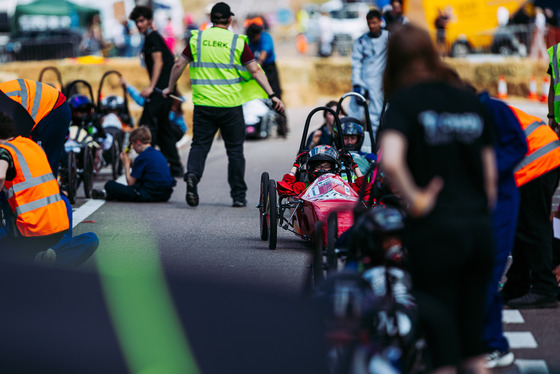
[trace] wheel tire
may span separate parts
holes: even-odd
[[[268,172],[263,172],[261,175],[260,189],[259,202],[259,214],[260,234],[260,238],[264,241],[268,240],[268,225],[266,216],[267,212],[268,193],[269,177]]]
[[[467,56],[470,52],[470,48],[467,42],[455,42],[451,47],[451,49],[450,53],[451,57],[462,58]]]
[[[78,185],[77,164],[77,159],[76,155],[73,151],[69,151],[67,157],[68,157],[67,161],[68,161],[66,172],[68,198],[70,203],[74,205],[77,192]]]
[[[275,249],[277,242],[278,212],[277,201],[276,182],[271,178],[268,185],[267,204],[266,202],[267,210],[266,216],[267,220],[268,232],[269,249]]]
[[[113,140],[110,151],[111,153],[111,162],[112,176],[115,181],[119,176],[120,175],[119,171],[119,167],[123,168],[122,167],[120,157],[119,144],[117,139],[113,137]]]
[[[84,154],[83,155],[83,172],[82,177],[84,188],[84,193],[86,198],[90,198],[93,187],[93,182],[94,168],[93,163],[94,159],[93,150],[90,146],[86,146],[83,150]]]
[[[337,272],[337,259],[335,253],[335,244],[338,237],[338,217],[336,212],[332,212],[328,217],[327,222],[327,238],[326,255],[327,271],[327,275]]]
[[[324,223],[321,221],[317,221],[315,225],[314,250],[313,248],[313,265],[312,263],[313,271],[313,277],[314,281],[313,283],[315,288],[324,280],[323,267],[323,229]]]

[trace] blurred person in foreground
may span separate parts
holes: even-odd
[[[160,34],[153,27],[153,13],[150,8],[143,6],[136,6],[130,14],[129,18],[136,23],[138,30],[145,35],[145,41],[142,50],[142,57],[149,75],[150,85],[142,91],[141,95],[146,99],[143,112],[139,122],[140,124],[148,126],[152,135],[152,146],[158,145],[161,151],[169,163],[172,175],[176,177],[183,176],[183,169],[176,145],[176,137],[169,123],[169,112],[171,108],[171,99],[163,96],[156,90],[162,90],[166,87],[174,60],[174,57]]]
[[[410,206],[404,234],[405,245],[409,250],[409,268],[422,322],[425,326],[427,342],[430,348],[433,372],[438,374],[464,372],[475,373],[487,373],[484,363],[483,326],[486,295],[494,254],[490,212],[496,198],[496,164],[488,115],[475,95],[465,90],[456,76],[441,61],[428,33],[418,27],[408,24],[396,30],[389,39],[387,65],[383,81],[385,93],[390,104],[381,137],[382,165],[390,182]]]
[[[352,56],[351,60],[352,64],[352,76],[351,76],[353,91],[359,93],[369,100],[368,109],[368,113],[364,114],[363,107],[356,97],[351,97],[349,108],[349,115],[360,120],[366,115],[369,115],[373,130],[373,134],[377,133],[384,100],[382,85],[382,78],[386,63],[386,52],[389,33],[381,28],[381,12],[377,9],[373,9],[367,13],[366,18],[369,30],[369,32],[361,36],[354,42]]]
[[[211,13],[212,28],[202,31],[193,31],[185,49],[173,66],[167,88],[162,91],[164,96],[172,93],[178,79],[188,64],[193,94],[194,113],[193,118],[193,137],[187,165],[187,172],[184,177],[187,186],[186,201],[189,206],[196,206],[200,203],[197,186],[203,175],[206,159],[216,133],[220,129],[228,157],[228,182],[230,186],[230,195],[233,200],[233,207],[246,207],[245,159],[243,150],[246,128],[243,115],[242,104],[254,99],[270,98],[277,112],[284,112],[284,105],[270,86],[265,74],[255,60],[254,56],[247,43],[247,37],[228,30],[233,20],[231,9],[226,3],[220,2],[212,6]]]

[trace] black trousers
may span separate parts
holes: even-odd
[[[164,202],[168,201],[174,189],[170,187],[156,190],[151,190],[135,185],[131,186],[122,184],[113,180],[111,180],[105,183],[105,188],[107,195],[107,200],[113,200],[129,202]]]
[[[560,169],[555,169],[535,179],[520,187],[521,200],[514,246],[512,253],[513,262],[507,275],[508,279],[503,291],[515,297],[523,294],[531,289],[536,293],[549,296],[555,296],[557,286],[555,278],[552,273],[553,267],[553,251],[552,247],[553,229],[550,219],[552,200],[553,195],[558,185],[560,174]]]
[[[206,159],[217,131],[220,130],[225,145],[228,158],[228,182],[230,186],[230,194],[233,199],[241,201],[245,199],[247,188],[244,178],[245,170],[245,165],[244,150],[243,146],[245,138],[245,125],[242,108],[241,106],[228,108],[221,108],[195,105],[193,117],[193,138],[187,164],[187,174],[192,174],[199,180],[201,179],[204,171]]]
[[[160,93],[154,93],[145,101],[144,110],[140,119],[140,125],[145,125],[150,129],[152,136],[152,146],[157,145],[168,162],[173,176],[183,171],[176,145],[176,138],[169,121],[169,113],[171,106],[171,99],[165,99]]]

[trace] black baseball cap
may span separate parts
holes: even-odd
[[[218,2],[212,7],[211,12],[211,18],[220,19],[229,18],[229,17],[234,15],[235,14],[231,12],[229,5],[223,2]]]

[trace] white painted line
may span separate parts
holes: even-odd
[[[514,364],[518,367],[520,374],[550,374],[546,363],[544,360],[537,360],[515,359]]]
[[[525,322],[519,310],[503,310],[502,313],[502,319],[503,323],[509,324],[518,323],[523,323]]]
[[[73,228],[75,227],[84,220],[92,214],[102,206],[103,206],[106,201],[101,199],[99,200],[88,199],[85,204],[84,204],[77,209],[73,211]],[[115,180],[118,182],[126,185],[126,177],[124,174]]]
[[[536,341],[533,336],[531,332],[504,332],[504,335],[509,342],[510,348],[514,349],[525,348],[537,348],[538,346]]]
[[[83,205],[75,211],[73,213],[73,228],[75,227],[84,220],[105,204],[106,200],[96,200],[90,199]]]

